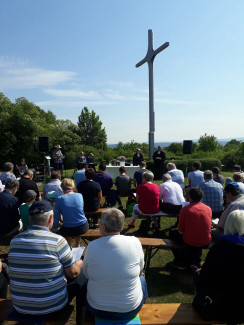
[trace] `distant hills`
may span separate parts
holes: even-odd
[[[157,147],[157,146],[161,146],[163,148],[167,147],[173,142],[183,143],[183,141],[173,141],[171,142],[155,142],[154,146]],[[233,139],[234,138],[228,138],[224,139],[218,139],[218,142],[222,145],[224,146],[227,142]],[[240,141],[244,141],[244,137],[238,137],[240,138],[235,138],[235,140]],[[109,147],[113,148],[117,146],[117,144],[108,144]],[[199,141],[196,139],[191,140],[194,142],[195,142]],[[189,140],[191,139],[187,139],[185,140]]]

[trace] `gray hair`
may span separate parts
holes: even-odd
[[[8,179],[5,185],[5,189],[11,190],[15,188],[17,188],[18,190],[19,186],[19,181],[17,179],[13,178],[9,179]]]
[[[4,164],[4,168],[6,172],[10,171],[14,169],[14,167],[13,163],[9,162],[7,162]]]
[[[115,208],[109,208],[102,212],[101,217],[100,224],[104,224],[106,228],[107,233],[120,232],[123,230],[124,225],[124,221],[125,217],[122,211],[119,210]]]
[[[170,170],[177,168],[176,167],[176,165],[174,163],[170,162],[167,164],[167,169]]]
[[[165,181],[172,180],[172,179],[171,175],[166,173],[166,175],[165,173],[162,177],[162,179],[165,183]]]
[[[25,173],[23,174],[26,175],[30,175],[28,176],[33,175],[33,171],[30,169],[26,169]]]
[[[53,214],[53,210],[51,210],[46,212],[37,214],[31,214],[30,212],[29,219],[29,224],[32,225],[47,226],[49,218]]]
[[[232,211],[228,216],[225,224],[224,233],[226,235],[230,235],[238,233],[239,236],[243,236],[244,234],[244,211],[242,210],[234,210],[236,211]]]
[[[233,181],[236,182],[243,182],[244,178],[243,179],[243,174],[240,172],[235,172],[233,175]]]
[[[212,179],[213,178],[213,174],[211,170],[208,170],[204,171],[204,179],[208,180],[206,179]]]
[[[147,171],[142,174],[142,178],[145,179],[146,182],[150,182],[154,179],[154,175],[151,171]]]

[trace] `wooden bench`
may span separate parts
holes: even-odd
[[[139,311],[140,320],[142,325],[195,325],[221,324],[225,323],[227,322],[217,320],[211,321],[204,321],[198,313],[196,312],[191,303],[165,303],[161,304],[144,304],[140,312]],[[86,313],[85,317],[81,320],[83,325],[95,325],[95,319],[91,314]],[[82,324],[78,320],[77,324]],[[106,322],[103,323],[106,324]]]
[[[27,319],[28,320],[28,324],[35,324],[38,322],[39,325],[62,325],[68,323],[68,321],[75,307],[71,305],[67,305],[66,307],[61,310],[56,312],[49,315],[38,316],[28,315],[23,315],[23,316],[17,313],[17,315],[14,311],[11,300],[9,299],[0,299],[0,320],[1,322],[6,321],[19,321],[23,324],[27,323]]]

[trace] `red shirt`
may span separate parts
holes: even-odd
[[[179,219],[179,223],[178,228],[179,232],[183,233],[183,239],[186,244],[197,247],[205,246],[209,244],[211,240],[211,230],[212,216],[212,212],[211,208],[206,205],[202,203],[197,203],[193,202],[183,208],[180,213]]]
[[[153,214],[158,212],[159,210],[159,195],[160,193],[159,188],[156,184],[150,183],[146,183],[144,184],[140,184],[137,188],[137,192],[136,192],[139,196],[139,208],[143,213],[148,214]]]

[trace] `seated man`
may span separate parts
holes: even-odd
[[[95,174],[94,181],[95,181],[100,184],[100,185],[102,189],[102,195],[104,196],[108,196],[112,187],[113,187],[113,181],[111,175],[105,173],[106,169],[106,165],[104,164],[100,164],[99,167],[98,173]]]
[[[182,208],[179,218],[179,224],[177,229],[171,229],[169,233],[169,238],[185,245],[183,249],[172,249],[175,259],[170,264],[170,266],[180,269],[184,269],[192,264],[200,268],[200,264],[202,252],[202,247],[206,246],[210,243],[211,239],[211,231],[212,213],[211,208],[200,202],[202,198],[202,191],[198,188],[191,188],[187,193],[188,197],[187,198],[190,204]]]
[[[244,178],[244,174],[240,172],[235,172],[233,175],[233,181],[237,183],[239,186],[242,192],[243,195],[244,193],[244,182],[243,184]]]
[[[136,201],[139,203],[134,206],[134,207],[132,215],[132,220],[129,224],[128,222],[128,227],[133,228],[135,228],[135,221],[138,217],[138,215],[143,214],[155,214],[159,212],[159,193],[160,195],[159,189],[157,185],[152,183],[154,176],[154,175],[151,171],[147,171],[142,174],[142,184],[140,184],[137,188],[136,197]],[[154,227],[157,227],[156,223]]]
[[[133,185],[136,187],[142,183],[142,174],[148,170],[146,168],[147,166],[145,161],[141,161],[139,165],[140,167],[140,169],[134,173]]]
[[[79,163],[86,163],[87,161],[83,151],[81,151],[79,156],[77,157],[76,161],[77,167]]]
[[[203,171],[200,171],[201,165],[201,163],[197,161],[192,164],[192,169],[193,171],[188,173],[188,183],[190,187],[199,187],[200,184],[203,183],[204,179],[203,178]]]
[[[22,223],[20,219],[20,216],[18,208],[19,204],[18,203],[18,199],[14,196],[17,191],[19,186],[19,182],[15,179],[13,179],[13,178],[8,180],[5,186],[5,190],[4,191],[0,193],[0,235],[8,235],[16,233],[17,231],[22,229]]]
[[[178,183],[181,187],[183,191],[185,187],[184,182],[184,175],[182,171],[177,169],[175,164],[173,163],[168,163],[167,166],[168,171],[167,174],[168,174],[172,177],[172,181]]]
[[[119,196],[126,196],[130,194],[131,186],[131,179],[127,174],[126,176],[126,171],[125,167],[122,166],[119,168],[120,176],[116,177],[116,182],[115,182],[117,189],[117,200],[119,205],[119,209],[123,208],[122,207],[122,203],[121,200]]]
[[[35,181],[33,181],[33,174],[32,170],[28,169],[27,169],[24,174],[22,178],[19,181],[19,188],[16,194],[16,196],[19,200],[19,205],[21,205],[24,201],[24,193],[28,190],[33,190],[36,192],[37,196],[37,200],[39,200],[41,199],[39,191]]]
[[[221,184],[213,180],[213,174],[211,170],[206,170],[204,173],[204,182],[199,186],[203,193],[202,203],[203,203],[210,207],[212,211],[212,218],[215,219],[220,217],[223,211],[223,188]]]
[[[13,305],[16,311],[24,314],[39,315],[48,314],[60,310],[78,294],[81,294],[82,288],[86,281],[81,270],[83,264],[81,260],[75,261],[67,241],[59,235],[52,233],[50,230],[53,224],[53,212],[52,207],[48,201],[43,200],[32,204],[29,211],[30,215],[30,226],[26,231],[14,237],[11,242],[8,257],[10,273],[10,292]],[[68,280],[68,286],[67,284],[66,276],[74,281]]]
[[[16,177],[13,173],[14,166],[11,162],[7,162],[4,164],[4,168],[5,172],[3,172],[0,176],[0,180],[2,183],[2,185],[5,185],[9,178],[10,179],[16,179]]]
[[[159,207],[161,211],[171,214],[179,214],[179,213],[182,208],[182,203],[186,201],[185,200],[181,186],[177,183],[172,181],[171,175],[167,173],[163,175],[162,179],[163,183],[159,186],[160,193],[159,198],[160,202],[159,203]]]
[[[58,196],[59,196],[63,195],[63,191],[61,187],[61,183],[60,178],[59,171],[52,171],[51,174],[51,181],[44,186],[43,189],[43,198],[46,199],[47,193],[53,191],[55,191],[57,195]]]
[[[225,210],[223,212],[219,220],[217,225],[213,225],[216,227],[211,231],[212,239],[215,243],[216,242],[220,236],[224,234],[224,229],[227,218],[230,213],[235,210],[240,209],[244,209],[244,197],[238,184],[234,182],[230,182],[224,189],[226,198],[227,206]]]
[[[77,169],[79,169],[75,172],[74,176],[76,187],[78,186],[79,182],[84,181],[86,179],[85,172],[88,167],[88,164],[84,162],[81,162],[77,164]]]
[[[79,182],[78,186],[77,187],[77,192],[82,194],[84,201],[84,212],[92,212],[97,210],[100,206],[100,205],[102,198],[102,190],[100,184],[94,181],[95,173],[94,169],[90,168],[89,168],[85,170],[85,174],[86,180]]]

